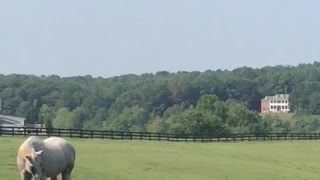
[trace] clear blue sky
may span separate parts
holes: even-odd
[[[0,74],[9,74],[13,73],[42,75],[56,74],[62,76],[87,75],[107,77],[130,73],[139,74],[164,70],[174,72],[181,70],[188,71],[200,71],[222,69],[231,69],[242,66],[259,67],[270,65],[294,65],[318,61],[320,56],[320,1],[282,0],[267,0],[263,1],[251,0],[160,0],[156,1],[146,0],[89,0],[21,1],[9,0],[0,2]]]

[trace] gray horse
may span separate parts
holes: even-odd
[[[74,147],[68,142],[65,139],[57,137],[52,137],[42,140],[35,136],[31,136],[22,143],[18,151],[17,160],[17,165],[21,176],[21,180],[30,180],[34,177],[39,180],[46,180],[46,178],[51,178],[51,180],[57,180],[57,176],[61,174],[62,176],[62,180],[70,180],[71,173],[74,167],[75,163],[75,155],[76,155]]]

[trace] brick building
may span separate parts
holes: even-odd
[[[289,103],[289,94],[277,94],[274,96],[266,96],[265,98],[261,99],[261,113],[286,113],[290,112]]]

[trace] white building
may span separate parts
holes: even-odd
[[[26,118],[17,117],[5,115],[1,115],[0,113],[0,126],[5,127],[21,127],[25,126],[25,122]],[[2,110],[1,103],[1,97],[0,100],[0,111]]]
[[[10,126],[11,127],[21,127],[25,126],[25,118],[10,116],[4,115],[0,115],[0,126],[6,127]]]

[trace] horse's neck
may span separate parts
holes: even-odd
[[[32,145],[32,147],[37,151],[46,149],[45,148],[45,147],[42,141],[43,140],[38,140],[38,139],[34,141],[33,141],[31,145]]]

